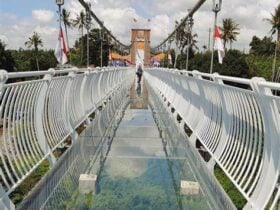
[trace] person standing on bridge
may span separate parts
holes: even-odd
[[[139,63],[139,64],[136,71],[137,79],[138,77],[137,83],[140,83],[141,81],[142,76],[143,72],[143,68],[141,63]]]

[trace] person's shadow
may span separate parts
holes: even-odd
[[[141,95],[141,84],[139,82],[136,89],[137,96],[140,97]]]

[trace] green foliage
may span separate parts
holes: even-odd
[[[246,203],[246,199],[243,196],[236,188],[232,182],[230,180],[225,174],[220,167],[217,166],[219,165],[216,165],[214,170],[214,174],[217,179],[220,183],[221,184],[225,191],[231,199],[232,201],[238,209],[242,209]]]
[[[26,50],[20,49],[18,50],[12,50],[11,52],[13,57],[15,61],[15,66],[18,72],[19,71],[35,71],[37,68],[36,60],[35,56],[35,52],[31,50]],[[38,61],[40,66],[42,70],[46,70],[50,68],[54,68],[57,64],[57,61],[54,55],[54,51],[52,50],[39,50],[38,53]]]
[[[246,55],[241,52],[237,50],[229,50],[223,60],[223,64],[218,64],[214,65],[214,71],[219,73],[223,75],[233,76],[235,77],[250,78],[255,75],[255,72],[250,71],[250,69],[246,61]]]
[[[90,31],[89,42],[89,47],[90,51],[89,54],[90,60],[90,64],[96,66],[100,66],[100,57],[101,47],[100,30],[98,29],[93,29]],[[87,55],[87,46],[86,44],[82,45],[82,43],[87,43],[87,35],[83,36],[83,37],[76,41],[75,46],[76,50],[72,52],[71,53],[72,60],[72,64],[76,66],[82,66],[86,64],[87,57],[84,55],[82,61],[80,60],[81,54],[86,55]],[[107,66],[108,64],[109,48],[111,47],[108,43],[108,38],[104,33],[104,38],[102,44],[102,50],[103,66]],[[83,46],[82,48],[80,47]]]
[[[209,52],[205,52],[207,53],[199,53],[195,54],[195,55],[191,60],[190,58],[189,65],[189,69],[193,70],[197,70],[202,72],[206,72],[209,73],[211,57],[211,53]],[[214,65],[216,62],[215,60]]]
[[[15,69],[14,70],[15,64],[15,62],[12,56],[11,51],[7,50],[5,50],[5,45],[0,39],[0,69],[4,69],[9,72],[13,72]]]
[[[267,37],[265,36],[262,40],[258,37],[257,36],[253,36],[251,41],[250,44],[251,49],[250,50],[250,54],[260,56],[270,56],[274,55],[275,47],[275,42],[273,42],[272,37]]]
[[[45,160],[26,178],[14,192],[10,194],[10,199],[14,202],[12,203],[16,204],[20,203],[23,199],[29,192],[37,183],[46,173],[49,169],[49,164],[47,160]]]
[[[246,55],[241,52],[237,50],[228,50],[223,60],[223,64],[219,64],[218,61],[218,55],[216,51],[214,54],[213,72],[218,72],[219,74],[237,77],[248,78],[249,78],[255,75],[255,71],[254,73],[249,67],[246,61]],[[190,59],[189,65],[190,65],[189,69],[196,70],[203,72],[209,73],[211,58],[211,52],[206,52],[204,53],[199,53],[195,54],[193,58]]]
[[[248,57],[247,55],[246,61],[251,69],[257,73],[255,74],[259,77],[262,77],[269,81],[271,80],[272,70],[273,57],[271,56],[261,56],[249,55]],[[276,65],[276,66],[280,67],[280,59],[278,59]]]

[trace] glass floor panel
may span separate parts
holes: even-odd
[[[211,209],[208,199],[201,188],[199,194],[193,195],[185,195],[181,194],[180,184],[182,180],[198,182],[194,174],[186,157],[186,152],[183,147],[170,148],[168,144],[164,147],[157,127],[153,119],[152,112],[148,109],[127,109],[123,118],[117,130],[109,151],[106,157],[103,156],[92,164],[88,173],[98,175],[96,186],[96,192],[84,195],[80,194],[76,197],[75,205],[75,209],[116,209],[124,210],[139,209],[160,209],[174,210],[177,209]],[[101,150],[105,151],[108,146],[105,144]]]

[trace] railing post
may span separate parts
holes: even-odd
[[[0,185],[0,209],[7,210],[15,210],[15,207],[13,203],[10,199],[9,197],[3,188],[1,184]],[[3,87],[8,79],[8,72],[4,70],[0,70],[0,92],[2,92]]]
[[[0,89],[1,91],[4,85],[8,79],[8,72],[5,70],[0,70]]]

